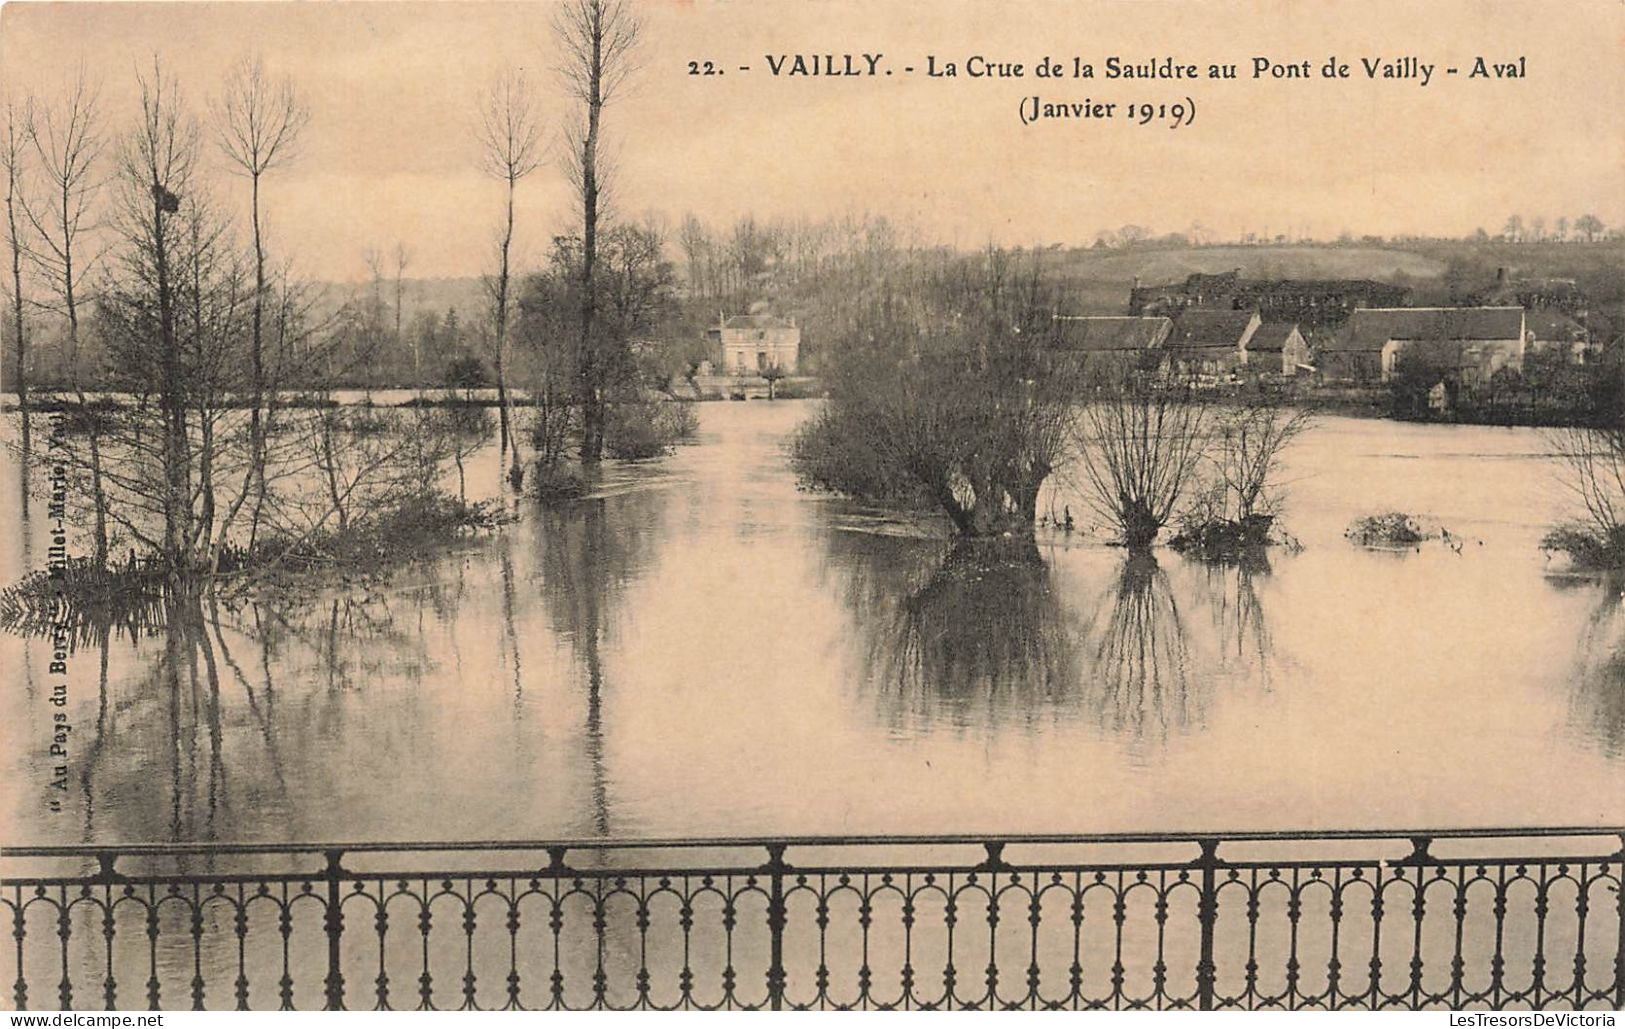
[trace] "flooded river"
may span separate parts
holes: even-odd
[[[1536,542],[1566,505],[1538,431],[1324,418],[1290,455],[1285,523],[1304,545],[1257,568],[1210,569],[1165,551],[1146,564],[1078,533],[1040,532],[1035,562],[992,562],[929,531],[797,490],[783,450],[807,402],[701,404],[699,440],[660,464],[612,469],[597,496],[555,511],[516,501],[520,519],[490,539],[410,568],[381,590],[336,591],[204,611],[183,631],[92,640],[70,655],[69,694],[58,707],[45,692],[48,643],[0,636],[8,689],[0,700],[0,821],[10,842],[413,840],[780,833],[1285,828],[1617,823],[1625,790],[1625,613],[1615,592],[1551,575]],[[1435,542],[1407,553],[1368,552],[1342,538],[1354,517],[1394,508],[1446,526],[1460,549]],[[44,561],[43,506],[8,524],[0,568],[7,582]],[[497,495],[500,469],[494,448],[470,463],[470,494]],[[66,715],[68,790],[52,790],[54,715]],[[1062,482],[1044,510],[1085,512]]]

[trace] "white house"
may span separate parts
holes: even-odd
[[[711,350],[719,362],[718,371],[724,374],[757,374],[772,368],[789,375],[796,372],[799,358],[800,330],[792,320],[788,321],[769,314],[745,314],[725,318],[714,328],[706,331]]]

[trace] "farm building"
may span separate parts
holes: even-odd
[[[1232,311],[1189,308],[1178,316],[1164,346],[1167,354],[1163,367],[1166,373],[1180,377],[1194,376],[1213,377],[1227,376],[1240,370],[1248,362],[1248,344],[1262,323],[1257,311]]]
[[[1265,322],[1258,327],[1246,344],[1246,366],[1251,373],[1260,375],[1277,374],[1284,376],[1293,376],[1310,365],[1310,347],[1296,323],[1276,322]]]
[[[1501,368],[1521,369],[1526,346],[1524,310],[1520,307],[1479,307],[1471,308],[1376,308],[1355,310],[1343,331],[1325,342],[1317,359],[1318,368],[1328,380],[1365,383],[1390,381],[1408,361],[1423,361],[1468,389],[1484,384]]]

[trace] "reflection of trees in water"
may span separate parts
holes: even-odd
[[[945,717],[955,720],[1025,721],[1061,704],[1078,688],[1076,641],[1047,564],[1031,540],[961,541],[943,553],[942,543],[837,531],[830,539],[832,566],[843,570],[846,596],[863,640],[870,678],[894,720]]]
[[[1025,724],[1062,713],[1094,720],[1107,733],[1135,738],[1154,737],[1204,725],[1213,684],[1193,657],[1187,624],[1166,575],[1151,556],[1131,557],[1114,567],[1090,619],[1081,618],[1056,585],[1050,566],[1031,541],[975,541],[953,546],[943,558],[940,543],[838,532],[831,535],[831,564],[844,572],[845,593],[864,643],[868,674],[896,721],[945,718],[960,723],[971,717],[996,724]],[[1269,641],[1252,582],[1233,568],[1225,577],[1219,605],[1224,631],[1267,656]]]
[[[1059,702],[1075,689],[1078,677],[1074,644],[1047,565],[1031,541],[1017,542],[964,542],[950,551],[935,575],[899,603],[888,663],[882,680],[907,706],[917,708],[926,701],[961,708],[979,704],[1029,713],[1035,704]]]
[[[516,623],[516,588],[511,539],[506,534],[500,539],[498,555],[500,566],[503,634],[499,649],[499,657],[511,669],[514,713],[516,720],[523,718],[523,672]]]
[[[606,633],[614,624],[625,588],[648,568],[660,533],[665,497],[661,490],[640,490],[539,510],[539,528],[535,536],[540,546],[541,590],[553,631],[569,640],[576,659],[583,669],[587,691],[584,736],[585,757],[591,780],[591,806],[593,829],[600,837],[611,834],[609,785],[605,761],[602,710],[605,681],[602,647]]]
[[[378,683],[412,681],[427,662],[407,614],[383,595],[225,602],[179,591],[105,621],[94,611],[68,612],[74,653],[70,660],[70,692],[89,684],[92,661],[97,692],[94,714],[72,728],[68,765],[82,798],[85,840],[204,840],[297,834],[297,827],[277,822],[278,816],[295,817],[332,785],[314,776],[332,763],[323,751],[345,730],[346,694]],[[49,638],[50,624],[7,626],[25,635]],[[402,726],[386,716],[367,725],[374,736]],[[279,680],[303,689],[278,689]]]
[[[1271,567],[1266,555],[1261,554],[1251,555],[1236,563],[1202,565],[1217,643],[1220,668],[1244,674],[1267,691],[1272,687],[1274,668],[1274,641],[1256,587],[1256,580],[1270,575]]]
[[[1618,582],[1605,583],[1601,598],[1589,615],[1579,643],[1570,703],[1572,720],[1597,739],[1609,757],[1625,755],[1625,596]]]
[[[1207,677],[1193,674],[1187,630],[1166,576],[1154,557],[1138,554],[1123,561],[1115,584],[1107,591],[1091,631],[1091,673],[1085,682],[1085,702],[1105,730],[1138,738],[1164,736],[1169,732],[1203,725],[1212,684]]]
[[[101,702],[100,732],[92,744],[91,753],[99,758],[82,769],[87,796],[114,797],[118,802],[107,806],[121,825],[119,836],[132,839],[209,840],[220,838],[218,818],[231,813],[223,803],[227,782],[222,742],[220,665],[198,596],[181,593],[165,598],[163,624],[152,660],[123,699],[122,731],[115,736],[108,733],[105,690]],[[104,747],[121,757],[116,766],[102,766],[99,757]],[[87,809],[87,830],[94,832],[93,812]],[[113,782],[95,780],[102,767]]]

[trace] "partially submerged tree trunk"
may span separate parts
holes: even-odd
[[[515,198],[518,183],[536,169],[540,160],[540,129],[533,106],[533,93],[520,73],[510,69],[481,100],[481,124],[478,132],[486,172],[503,181],[505,192],[504,219],[498,242],[498,267],[494,280],[488,280],[492,297],[492,318],[495,343],[493,359],[499,408],[499,453],[509,457],[508,480],[516,490],[521,486],[524,474],[512,400],[509,391],[511,253],[515,230]]]
[[[578,400],[581,410],[581,461],[588,468],[600,463],[603,453],[611,363],[606,352],[608,344],[623,342],[606,339],[599,324],[599,294],[598,271],[600,221],[604,213],[603,170],[600,149],[603,112],[633,69],[634,50],[641,31],[641,22],[627,0],[568,0],[555,19],[555,34],[564,53],[563,75],[572,93],[582,106],[583,124],[571,135],[569,160],[580,206],[582,236],[578,271],[580,282],[577,346]]]

